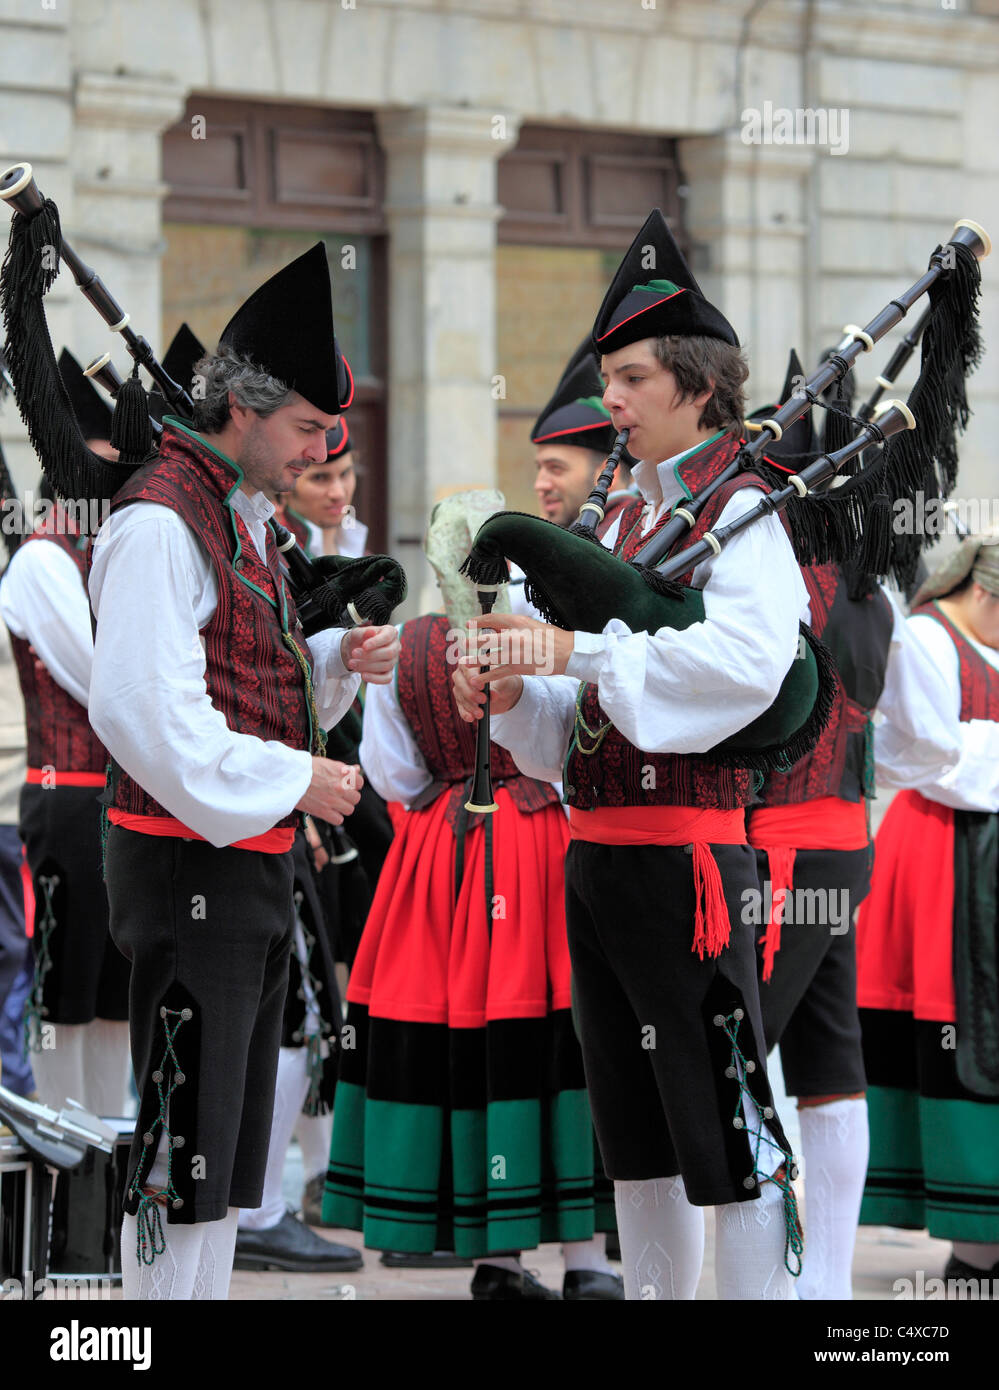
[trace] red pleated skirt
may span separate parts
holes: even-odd
[[[571,1007],[570,962],[566,937],[563,864],[569,835],[565,813],[555,804],[529,814],[518,811],[505,787],[494,791],[498,809],[492,816],[493,880],[490,901],[486,900],[484,817],[472,817],[465,841],[462,883],[455,897],[455,835],[446,818],[447,795],[423,810],[409,812],[399,824],[382,872],[350,978],[347,1001],[366,1005],[371,1016],[413,1022],[442,1023],[454,1028],[477,1028],[495,1020],[544,1017],[548,1012]]]
[[[954,810],[929,800],[914,791],[902,791],[893,801],[876,836],[872,888],[859,910],[857,929],[858,1005],[863,1009],[907,1011],[917,1019],[945,1022],[956,1021],[952,953],[954,885]]]

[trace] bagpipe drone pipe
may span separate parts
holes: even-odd
[[[0,198],[13,209],[9,241],[0,272],[0,305],[6,338],[6,360],[17,404],[47,479],[58,496],[99,503],[115,494],[137,468],[156,460],[160,423],[150,416],[149,399],[138,374],[144,368],[168,407],[187,420],[195,413],[192,397],[158,361],[148,342],[131,328],[128,316],[93,269],[80,258],[62,236],[58,208],[37,189],[30,164],[20,162],[0,174]],[[131,376],[123,381],[105,353],[85,370],[116,399],[110,442],[120,455],[116,462],[90,451],[81,433],[57,362],[47,324],[44,298],[64,262],[80,290],[114,333],[118,333],[135,363]],[[351,626],[356,622],[384,624],[407,593],[406,578],[401,566],[389,556],[308,558],[289,532],[272,520],[271,525],[288,571],[288,580],[306,636],[327,627]]]
[[[612,617],[624,620],[633,631],[681,630],[705,619],[702,593],[675,580],[718,552],[727,540],[757,519],[783,510],[799,564],[856,563],[859,554],[871,573],[888,574],[899,559],[891,535],[892,503],[923,489],[927,495],[945,495],[953,485],[957,463],[955,434],[969,418],[963,379],[981,355],[976,313],[980,282],[977,262],[991,250],[987,234],[976,223],[961,221],[949,243],[933,252],[927,272],[864,328],[848,325],[843,341],[796,393],[769,417],[728,468],[696,497],[678,508],[628,564],[612,555],[595,537],[613,472],[610,462],[570,531],[534,516],[499,512],[483,524],[462,570],[486,593],[506,579],[508,559],[525,570],[525,595],[549,621],[565,629],[600,633]],[[766,457],[767,447],[847,374],[861,352],[869,351],[929,291],[932,311],[922,331],[922,366],[908,404],[890,402],[870,421],[840,416],[835,424],[842,435],[849,427],[853,438],[797,470],[772,464]],[[832,678],[829,655],[804,624],[798,652],[770,709],[709,752],[714,761],[766,771],[785,770],[813,747],[830,713]],[[695,544],[669,555],[689,535],[709,496],[743,470],[761,476],[773,490],[731,525],[715,528]],[[842,471],[867,451],[872,461],[848,477]],[[845,478],[840,488],[826,486],[834,478]]]

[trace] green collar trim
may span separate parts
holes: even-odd
[[[243,472],[235,462],[214,445],[202,434],[176,416],[164,415],[163,423],[168,424],[195,441],[222,461],[236,476],[236,482],[224,500],[227,504],[232,492],[242,485],[244,478]]]
[[[223,463],[235,474],[235,482],[221,501],[228,511],[235,547],[231,562],[235,575],[242,583],[260,596],[278,612],[282,632],[288,632],[287,596],[283,582],[276,586],[281,599],[280,604],[262,589],[241,573],[243,549],[236,520],[236,513],[231,500],[235,492],[241,488],[245,476],[238,464],[211,443],[201,434],[175,416],[164,415],[163,421],[199,444]]]
[[[677,459],[673,466],[674,477],[685,493],[687,500],[692,500],[693,495],[690,491],[685,481],[680,475],[679,469],[698,453],[714,444],[724,435],[725,431],[719,429],[713,436],[688,450]]]

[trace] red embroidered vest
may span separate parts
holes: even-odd
[[[836,661],[836,695],[832,714],[814,749],[786,774],[770,774],[759,797],[765,806],[793,804],[833,796],[856,803],[874,795],[872,762],[869,753],[869,716],[879,700],[884,685],[893,625],[891,604],[880,588],[860,600],[850,599],[846,578],[837,565],[802,567],[802,576],[809,594],[812,631],[830,648]]]
[[[307,751],[314,744],[303,668],[284,638],[288,633],[311,671],[311,656],[282,573],[271,527],[267,528],[267,565],[260,560],[249,531],[229,500],[240,480],[232,464],[210,449],[202,439],[175,426],[166,425],[157,460],[137,471],[113,497],[112,513],[134,502],[147,501],[163,504],[179,514],[197,536],[211,563],[218,591],[217,608],[201,632],[205,649],[207,690],[213,705],[223,713],[229,729]],[[172,815],[115,764],[111,806],[130,815],[164,816]],[[297,825],[299,817],[294,811],[277,823],[281,827]]]
[[[86,708],[58,684],[29,650],[29,640],[11,634],[11,641],[25,707],[28,767],[34,769],[52,767],[58,772],[105,772],[108,754],[90,726]],[[79,572],[81,584],[86,588],[88,537],[80,536],[78,529],[64,509],[59,505],[40,527],[25,539],[25,545],[44,541],[56,545],[71,557]]]
[[[460,805],[467,799],[465,788],[475,769],[476,726],[461,720],[454,701],[451,682],[452,666],[448,661],[450,625],[446,615],[427,615],[403,624],[397,676],[397,698],[428,769],[438,785],[437,794],[447,791],[451,801],[446,816],[453,825]],[[529,813],[559,802],[553,786],[522,775],[510,754],[495,744],[490,744],[490,767],[493,787],[505,786],[519,810]]]
[[[919,606],[913,613],[932,618],[943,626],[954,644],[958,655],[961,692],[960,722],[980,719],[999,722],[999,672],[989,664],[939,607],[935,601]]]
[[[753,774],[746,769],[717,766],[707,755],[649,753],[635,748],[608,720],[598,701],[596,684],[585,683],[578,694],[576,731],[566,761],[564,777],[565,801],[575,808],[669,805],[729,809],[745,806],[753,799]],[[741,443],[728,434],[709,442],[674,468],[689,497],[695,496],[718,477],[736,456]],[[695,543],[715,523],[732,495],[748,486],[770,491],[762,479],[752,473],[742,473],[719,488],[706,503],[695,525],[671,552],[675,555]],[[641,533],[641,519],[645,504],[639,497],[622,511],[615,555],[630,562],[649,538],[666,524],[667,515],[644,537]],[[579,745],[590,748],[596,740],[585,730],[596,732],[606,726],[608,730],[593,753],[584,753]],[[689,584],[692,570],[679,578],[681,583]]]

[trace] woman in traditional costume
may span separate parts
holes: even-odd
[[[860,1222],[915,1228],[954,1242],[946,1276],[987,1278],[999,1275],[999,943],[997,897],[999,846],[999,537],[968,537],[916,594],[909,625],[925,668],[902,662],[879,705],[886,719],[875,736],[879,782],[902,787],[878,832],[872,889],[858,920],[858,989],[869,1090],[871,1156]],[[946,701],[926,699],[921,723],[895,717],[896,700],[927,680],[927,670],[946,687]]]
[[[492,748],[493,815],[471,816],[465,807],[473,780],[475,734],[456,711],[449,683],[455,660],[464,653],[465,624],[479,612],[475,588],[457,573],[482,521],[505,504],[499,492],[454,494],[435,508],[425,549],[440,582],[446,612],[406,622],[397,684],[367,695],[361,758],[367,776],[383,797],[408,807],[383,870],[351,976],[323,1216],[327,1224],[363,1230],[366,1245],[399,1253],[449,1250],[476,1261],[473,1299],[556,1298],[520,1266],[520,1250],[561,1240],[566,1260],[565,1298],[621,1298],[621,1281],[606,1264],[603,1232],[614,1227],[609,1187],[602,1201],[595,1195],[593,1133],[579,1047],[573,1029],[562,866],[569,833],[555,789],[519,773],[508,753]]]

